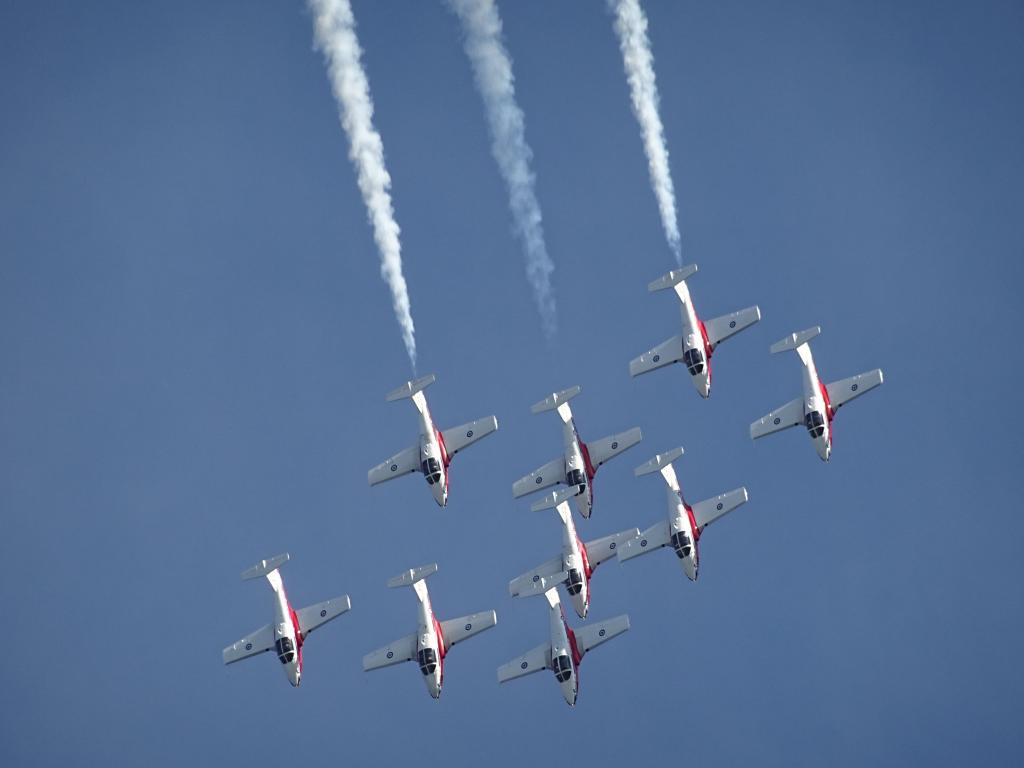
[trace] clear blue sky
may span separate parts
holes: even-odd
[[[450,506],[439,511],[419,477],[368,489],[365,470],[414,438],[414,410],[382,398],[410,375],[309,16],[302,3],[5,3],[0,10],[0,555],[5,652],[0,663],[0,762],[4,765],[265,763],[519,765],[540,760],[716,764],[1007,764],[1020,762],[1024,583],[1020,567],[1021,341],[1024,11],[1020,3],[888,2],[646,3],[687,262],[701,265],[691,285],[698,309],[709,317],[758,302],[764,319],[719,350],[711,401],[700,401],[679,367],[631,381],[627,361],[677,331],[674,298],[644,288],[675,263],[664,242],[610,18],[601,3],[501,3],[534,162],[562,325],[556,344],[545,346],[455,17],[440,3],[354,3],[390,174],[420,347],[420,371],[439,374],[428,396],[443,427],[495,412],[501,430],[454,461]],[[494,668],[544,639],[544,606],[507,597],[507,580],[557,552],[557,521],[511,498],[510,483],[558,453],[557,421],[528,413],[534,400],[578,382],[585,391],[574,404],[584,439],[639,425],[645,441],[598,473],[594,517],[579,526],[586,539],[656,521],[663,513],[663,489],[631,470],[655,452],[685,445],[678,472],[692,500],[746,484],[752,500],[702,539],[701,581],[689,584],[668,552],[596,571],[592,617],[630,613],[633,630],[585,658],[578,708],[568,710],[548,674],[498,687]],[[751,444],[748,423],[800,392],[797,358],[767,354],[771,341],[816,323],[824,329],[813,350],[826,381],[882,366],[886,385],[838,414],[833,462],[822,464],[798,430]],[[363,674],[361,655],[413,629],[414,596],[383,585],[398,570],[437,560],[430,590],[441,618],[496,608],[499,626],[451,652],[441,701],[430,700],[414,666]],[[237,575],[255,560],[284,551],[293,557],[282,573],[297,606],[349,592],[354,610],[309,639],[302,688],[292,690],[271,655],[224,668],[220,648],[270,619],[270,590]]]

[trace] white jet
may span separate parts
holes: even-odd
[[[639,476],[659,471],[666,483],[668,512],[667,519],[645,530],[638,536],[619,547],[618,557],[621,562],[666,546],[671,546],[680,560],[684,572],[690,580],[696,581],[699,567],[698,542],[706,526],[748,501],[749,496],[745,487],[690,505],[685,501],[672,462],[684,454],[681,447],[655,457],[634,471]]]
[[[278,568],[290,559],[290,555],[286,553],[260,562],[240,574],[246,580],[265,576],[275,594],[275,620],[222,650],[224,663],[229,664],[274,649],[285,669],[289,682],[296,687],[300,685],[302,670],[302,650],[305,639],[315,629],[350,610],[351,602],[347,594],[296,611],[289,604]]]
[[[498,668],[497,675],[500,683],[547,669],[552,671],[569,706],[575,706],[578,693],[580,661],[588,651],[628,630],[630,626],[628,615],[622,615],[603,622],[590,624],[574,630],[568,626],[560,602],[556,584],[563,580],[556,576],[550,583],[543,579],[535,583],[533,594],[543,593],[549,605],[549,625],[550,637],[548,641]]]
[[[445,657],[452,646],[494,626],[496,622],[496,612],[491,610],[439,622],[434,615],[424,579],[437,571],[437,563],[408,570],[386,582],[389,587],[412,586],[418,599],[419,627],[417,632],[403,637],[380,649],[366,655],[363,659],[363,669],[367,671],[416,659],[430,695],[435,699],[439,698],[443,686]]]
[[[534,585],[544,579],[548,585],[555,576],[565,576],[563,583],[579,618],[586,618],[591,598],[590,584],[593,572],[601,563],[615,556],[616,550],[622,543],[639,535],[639,530],[635,528],[584,543],[578,538],[568,500],[573,492],[570,488],[546,496],[531,507],[533,511],[555,508],[562,524],[562,553],[532,570],[512,580],[509,585],[510,594],[515,597],[534,590]]]
[[[592,481],[598,468],[604,463],[640,442],[643,436],[639,427],[586,444],[580,439],[568,401],[580,393],[581,387],[575,386],[561,392],[555,393],[532,406],[531,410],[534,414],[556,409],[563,423],[563,437],[564,451],[562,456],[546,464],[513,484],[513,494],[515,498],[561,483],[572,489],[577,510],[585,519],[590,517],[593,501]]]
[[[449,487],[448,467],[455,454],[498,429],[496,416],[490,416],[456,427],[441,431],[434,425],[423,390],[436,380],[435,375],[431,374],[416,380],[408,382],[387,395],[387,402],[410,397],[420,416],[420,438],[418,443],[404,450],[368,471],[368,482],[372,486],[409,473],[422,472],[438,505],[444,507],[447,502]]]
[[[652,292],[672,287],[681,302],[682,334],[673,337],[630,362],[630,373],[634,377],[676,362],[683,362],[686,366],[698,393],[705,398],[709,397],[711,385],[711,356],[721,342],[759,321],[761,317],[759,307],[755,306],[706,321],[700,320],[695,310],[685,279],[697,272],[697,265],[689,265],[670,272],[649,284],[648,290]]]
[[[803,423],[806,428],[820,458],[826,462],[830,459],[833,435],[832,424],[836,411],[846,403],[883,383],[882,369],[876,369],[832,383],[825,385],[819,379],[808,342],[820,333],[821,328],[817,326],[786,337],[770,347],[771,354],[794,349],[803,364],[803,397],[794,399],[750,425],[751,438],[755,439]]]

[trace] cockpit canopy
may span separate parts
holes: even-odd
[[[684,352],[683,360],[687,367],[690,374],[694,376],[703,372],[705,363],[702,351],[698,348],[691,348]]]
[[[582,591],[584,582],[583,576],[579,570],[574,568],[568,569],[568,578],[566,586],[567,591],[570,595],[574,595],[578,594]]]
[[[292,662],[295,658],[295,651],[294,644],[291,638],[286,636],[278,639],[275,644],[279,659],[281,663],[286,664]]]
[[[441,480],[441,465],[437,458],[431,457],[424,460],[421,464],[421,470],[425,477],[428,485],[433,485]]]
[[[437,664],[437,656],[436,651],[432,648],[425,648],[418,651],[417,658],[421,671],[425,675],[430,675],[435,671]]]
[[[586,476],[582,469],[573,469],[566,474],[566,484],[570,487],[577,487],[577,495],[584,492],[586,485]]]
[[[561,655],[556,657],[552,661],[553,669],[557,680],[561,683],[569,680],[572,674],[572,666],[568,655]]]
[[[825,430],[825,420],[821,413],[815,410],[808,413],[805,417],[805,425],[811,437],[816,438],[822,436]]]
[[[680,531],[672,535],[671,540],[672,545],[678,557],[682,559],[690,555],[692,548],[692,542],[685,532]]]

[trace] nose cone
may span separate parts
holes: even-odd
[[[432,492],[437,505],[445,508],[447,500],[447,491],[443,483],[439,482],[432,487]]]
[[[569,680],[561,684],[563,696],[566,702],[570,707],[574,707],[577,699],[577,689],[575,683],[575,674]]]
[[[831,448],[829,440],[825,436],[815,439],[815,446],[818,454],[822,461],[828,462],[830,458]]]
[[[289,681],[293,687],[299,687],[301,680],[301,673],[296,665],[292,664],[288,664],[288,675]]]
[[[696,581],[697,579],[698,570],[697,563],[691,552],[691,554],[682,559],[682,565],[685,575],[692,581]]]
[[[709,397],[711,388],[710,377],[705,375],[700,377],[697,388],[702,397],[706,399]]]
[[[575,611],[581,619],[585,619],[588,612],[589,602],[586,595],[587,590],[585,589],[577,594],[572,596],[572,600]]]

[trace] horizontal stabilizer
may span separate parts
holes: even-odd
[[[450,458],[460,451],[484,437],[498,430],[498,423],[496,416],[491,415],[460,426],[445,430],[442,433],[446,451]]]
[[[883,375],[881,369],[874,370],[864,373],[826,385],[830,404],[834,411],[844,404],[883,383]]]
[[[566,502],[578,493],[576,486],[559,490],[546,495],[531,505],[531,511],[540,511],[555,508],[561,503]]]
[[[497,621],[495,610],[490,610],[440,622],[442,638],[446,648],[450,648],[456,644],[496,625]]]
[[[652,459],[635,469],[635,476],[640,476],[659,471],[663,468],[682,456],[684,452],[684,448],[680,447],[664,453],[658,454]]]
[[[303,637],[307,636],[309,633],[351,609],[351,600],[347,594],[300,609],[296,614],[300,631]]]
[[[818,335],[821,330],[819,325],[800,332],[794,333],[782,339],[771,346],[769,351],[773,354],[789,350],[795,350],[800,346],[806,343]]]
[[[421,458],[420,445],[416,444],[382,462],[368,471],[368,484],[372,486],[404,475],[421,471]]]
[[[501,683],[546,669],[551,668],[551,650],[550,643],[545,643],[512,660],[498,668],[497,672],[498,682]]]
[[[408,570],[388,580],[387,585],[389,587],[411,586],[420,581],[437,572],[439,566],[435,563]]]
[[[597,623],[590,623],[574,630],[576,644],[581,656],[596,647],[629,630],[630,624],[628,615],[621,615],[614,618]]]
[[[673,287],[682,281],[690,277],[698,271],[697,265],[694,264],[681,267],[679,270],[673,270],[653,281],[648,286],[648,290],[652,292]]]
[[[562,555],[558,555],[534,569],[510,581],[509,586],[509,592],[511,596],[515,597],[520,595],[523,591],[531,590],[534,581],[543,578],[549,578],[561,573],[564,566]]]
[[[611,459],[639,443],[642,439],[642,431],[638,426],[624,432],[606,437],[586,444],[592,466],[596,469]]]
[[[630,375],[635,377],[682,360],[684,355],[683,340],[681,336],[677,335],[672,337],[654,348],[634,359],[630,363]]]
[[[569,574],[565,571],[561,570],[556,573],[548,575],[541,575],[537,573],[532,576],[530,582],[521,582],[517,585],[520,589],[513,597],[526,597],[544,594],[548,599],[549,604],[552,604],[550,595],[554,595],[554,606],[559,604],[556,587],[567,581]]]
[[[746,488],[740,488],[697,503],[691,507],[699,534],[709,524],[722,517],[749,500],[749,496]]]
[[[723,341],[752,325],[761,319],[760,307],[754,306],[726,315],[709,320],[705,322],[705,331],[707,335],[709,344],[714,348]]]
[[[517,498],[535,491],[543,489],[564,481],[565,477],[565,466],[564,457],[560,456],[526,476],[516,481],[513,485],[513,496]]]
[[[750,438],[755,439],[801,424],[804,418],[804,405],[803,398],[797,398],[778,408],[750,425]]]
[[[571,399],[581,392],[581,387],[577,385],[557,393],[553,393],[543,400],[535,404],[531,408],[531,412],[536,413],[540,413],[554,409]]]
[[[436,377],[433,373],[413,381],[409,381],[391,392],[386,397],[387,402],[394,401],[405,398],[409,398],[424,389],[431,384],[435,382]]]
[[[281,567],[285,563],[289,561],[290,557],[289,553],[285,553],[268,559],[262,560],[241,574],[241,579],[253,579],[265,576]]]

